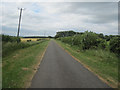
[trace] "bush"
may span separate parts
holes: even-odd
[[[61,41],[65,43],[72,44],[72,38],[74,37],[64,37],[60,39],[62,40]]]
[[[78,45],[76,46],[80,47],[80,50],[82,47],[83,50],[93,48],[97,48],[99,43],[101,42],[98,40],[100,38],[97,36],[98,35],[92,32],[87,32],[89,31],[85,32],[84,34],[81,34],[69,37],[64,37],[60,39],[58,39],[65,43],[67,43],[71,45]]]
[[[98,39],[99,44],[98,45],[99,48],[102,49],[108,49],[108,45],[106,40],[102,39]]]
[[[80,35],[76,35],[73,39],[73,45],[77,45],[77,46],[81,45],[81,43],[82,39]]]
[[[27,42],[31,42],[31,40],[27,40]]]
[[[118,54],[119,56],[120,54],[120,37],[115,37],[111,39],[110,42],[110,51]]]
[[[41,39],[37,39],[37,41],[43,40]]]
[[[83,49],[87,49],[94,48],[94,49],[98,47],[99,42],[98,39],[100,37],[96,36],[98,35],[92,32],[86,32],[84,35],[83,42],[82,40],[83,45]]]

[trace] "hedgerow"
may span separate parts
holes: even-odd
[[[79,33],[77,34],[72,35],[74,36],[69,36],[69,35],[65,37],[62,36],[62,37],[57,38],[57,39],[62,41],[62,42],[70,44],[71,46],[74,45],[78,46],[81,50],[96,49],[101,49],[108,50],[114,53],[119,54],[120,54],[120,36],[118,35],[114,36],[116,35],[109,35],[111,36],[105,35],[104,37],[104,35],[100,33],[101,34],[97,34],[93,32],[89,32],[87,31],[81,34]],[[60,32],[59,33],[60,35]],[[65,32],[64,33],[65,35]],[[66,33],[67,35],[67,32]]]

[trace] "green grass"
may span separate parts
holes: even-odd
[[[5,57],[12,53],[13,52],[19,49],[21,49],[31,46],[38,44],[44,41],[36,41],[38,42],[34,41],[30,41],[32,42],[19,42],[21,43],[13,42],[2,42],[2,56]]]
[[[57,41],[57,43],[61,45],[64,49],[70,52],[71,54],[72,55],[78,59],[84,64],[88,66],[91,70],[104,79],[109,85],[113,87],[117,87],[118,83],[118,57],[113,53],[108,52],[110,51],[100,50],[102,49],[97,50],[93,50],[79,51],[79,48],[76,46],[72,46],[68,44],[64,43],[60,41]]]
[[[2,87],[5,88],[25,88],[29,86],[28,84],[30,84],[30,82],[34,73],[36,69],[36,67],[39,63],[41,59],[43,53],[48,44],[48,41],[43,41],[45,42],[42,42],[38,44],[31,46],[27,48],[19,49],[15,51],[9,55],[3,58],[2,67],[3,72],[2,75],[3,75],[2,80],[3,78],[2,83]]]

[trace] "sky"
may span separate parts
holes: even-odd
[[[95,0],[92,1],[94,2],[87,2],[88,0],[83,2],[79,2],[76,0],[76,2],[68,2],[64,0],[64,1],[57,2],[54,0],[50,2],[37,2],[39,1],[33,2],[21,2],[18,0],[18,2],[15,2],[14,0],[11,2],[10,2],[6,0],[0,4],[0,12],[1,10],[2,14],[0,14],[0,20],[2,19],[1,23],[2,28],[2,32],[0,33],[4,34],[16,36],[17,35],[18,25],[18,20],[20,12],[21,11],[17,9],[20,8],[25,8],[22,13],[21,27],[20,30],[20,36],[55,36],[56,32],[60,31],[64,31],[73,30],[78,32],[91,31],[98,33],[102,33],[106,35],[117,35],[118,33],[118,5],[117,0],[108,0],[112,2],[109,2],[104,0],[104,2],[95,2]]]

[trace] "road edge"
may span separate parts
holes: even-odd
[[[85,64],[75,57],[67,50],[65,49],[54,40],[57,45],[61,48],[73,58],[82,65],[84,66],[82,67],[84,67],[91,72],[96,76],[102,81],[110,87],[113,88],[117,88],[115,87],[110,84],[108,83],[110,82],[108,82],[99,75],[96,73]]]
[[[32,80],[34,76],[38,70],[38,68],[39,68],[44,56],[49,45],[50,41],[49,40],[48,44],[43,52],[41,56],[40,61],[35,68],[35,71],[34,69],[33,74],[29,83],[27,87],[28,88],[30,88],[32,83]]]

